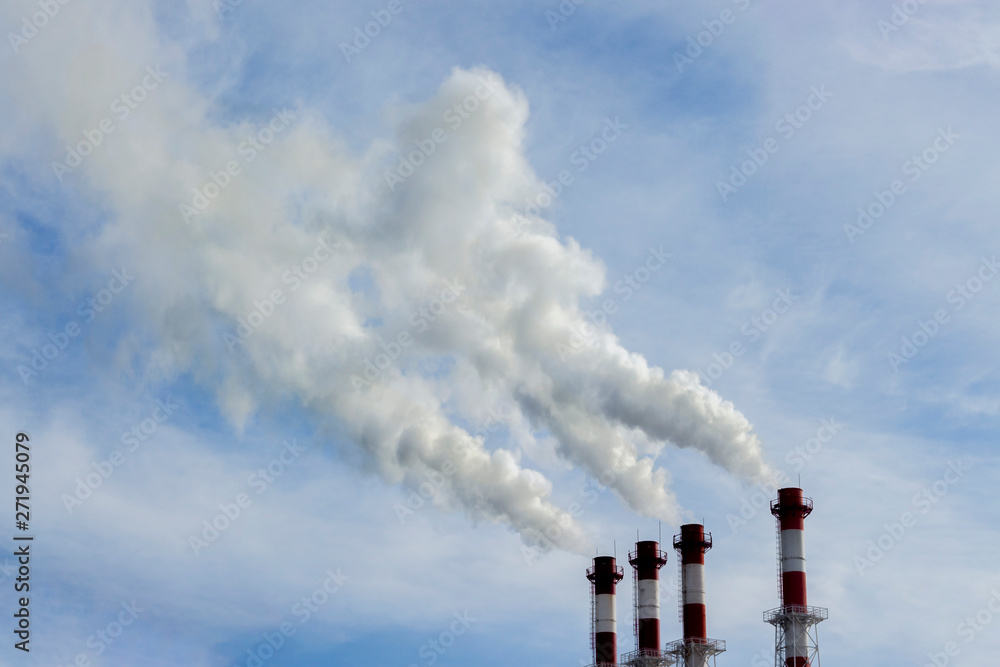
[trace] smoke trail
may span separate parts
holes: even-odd
[[[491,407],[504,406],[525,445],[543,428],[557,438],[559,455],[595,476],[614,471],[612,487],[635,512],[677,523],[682,512],[669,487],[669,474],[636,447],[638,441],[698,449],[719,467],[751,479],[768,475],[757,439],[743,415],[687,372],[664,373],[623,348],[610,330],[596,332],[591,344],[562,359],[556,349],[585,323],[579,303],[603,292],[604,266],[571,238],[562,242],[548,221],[518,215],[521,204],[541,187],[524,156],[522,143],[529,107],[522,93],[491,72],[455,70],[430,100],[410,110],[391,144],[377,143],[363,156],[352,156],[323,118],[308,109],[277,110],[272,118],[225,127],[209,119],[209,103],[182,77],[182,62],[175,60],[167,79],[141,108],[141,121],[125,122],[71,176],[99,191],[112,215],[84,250],[99,267],[113,258],[141,270],[135,284],[144,310],[122,346],[123,363],[143,362],[146,375],[188,374],[214,389],[221,411],[239,428],[270,397],[296,395],[318,418],[339,425],[386,480],[416,486],[433,474],[446,480],[442,505],[506,524],[531,542],[558,524],[558,547],[581,549],[585,534],[569,515],[550,501],[551,482],[522,463],[519,453],[486,445],[472,433]],[[34,109],[69,143],[94,117],[44,117],[54,109],[94,108],[91,98],[113,98],[130,84],[129,75],[107,65],[100,58],[91,85],[74,87],[58,105],[43,85]],[[27,63],[9,76],[55,82],[80,47],[65,48],[65,58]],[[157,62],[153,46],[145,51],[113,62]],[[142,21],[123,13],[121,29],[152,32]]]

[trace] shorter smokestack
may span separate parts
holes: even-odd
[[[592,640],[595,665],[617,665],[617,629],[616,606],[616,585],[624,577],[622,568],[616,565],[616,558],[609,556],[599,556],[594,558],[592,567],[587,570],[587,577],[591,584],[591,609],[593,624]]]
[[[681,526],[681,533],[674,536],[673,543],[681,563],[681,597],[683,628],[683,639],[668,644],[666,652],[675,658],[676,664],[685,667],[708,667],[715,664],[715,655],[726,650],[725,642],[707,638],[707,611],[704,555],[712,546],[712,534],[705,532],[702,524],[688,524]]]
[[[630,554],[629,563],[633,566],[635,577],[636,612],[636,645],[641,656],[657,656],[661,653],[660,632],[660,614],[659,571],[667,562],[667,554],[659,549],[659,543],[655,541],[641,541],[636,543],[636,550]]]
[[[678,551],[682,566],[682,601],[683,635],[685,640],[704,640],[707,635],[707,625],[704,554],[712,548],[712,538],[710,533],[706,535],[701,524],[689,524],[681,527],[681,533],[674,538],[673,545]]]
[[[641,541],[636,543],[636,549],[629,554],[629,562],[633,568],[634,599],[635,603],[634,615],[635,621],[636,651],[622,655],[621,663],[632,667],[664,667],[670,663],[664,658],[660,642],[660,614],[659,571],[667,561],[667,554],[659,549],[659,543],[655,541]]]

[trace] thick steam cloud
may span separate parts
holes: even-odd
[[[382,478],[414,488],[431,478],[444,481],[438,505],[509,525],[528,542],[581,550],[586,537],[570,515],[551,501],[551,482],[524,462],[522,452],[543,452],[551,441],[559,457],[596,477],[613,470],[612,488],[635,512],[677,524],[683,512],[669,487],[669,475],[648,452],[668,444],[700,450],[715,464],[738,476],[757,480],[769,475],[748,419],[687,371],[664,372],[624,349],[610,329],[598,329],[568,355],[559,352],[585,325],[581,304],[605,289],[604,265],[572,239],[561,239],[550,222],[524,212],[524,202],[542,189],[522,150],[529,105],[522,94],[493,72],[454,70],[431,99],[406,110],[395,122],[395,140],[374,143],[361,157],[349,151],[324,118],[307,108],[275,109],[274,115],[227,126],[218,122],[203,94],[185,82],[180,65],[165,66],[163,82],[78,166],[61,177],[98,192],[110,216],[84,245],[96,268],[107,266],[110,256],[133,269],[139,306],[135,332],[121,340],[120,363],[148,375],[190,375],[214,390],[221,410],[240,429],[266,400],[295,395],[317,416],[351,438]],[[64,66],[92,84],[76,86],[56,104],[39,85],[38,110],[81,109],[46,119],[65,145],[75,142],[103,111],[91,102],[130,87],[136,74],[120,63],[135,61],[83,50],[87,71],[80,71],[80,54],[69,48]],[[481,425],[499,414],[518,446],[509,450],[484,437]],[[19,77],[65,77],[41,62],[26,64]]]

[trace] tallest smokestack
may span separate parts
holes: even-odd
[[[776,517],[780,538],[780,556],[781,578],[780,587],[783,607],[795,606],[805,607],[807,603],[807,596],[804,543],[804,520],[813,510],[812,500],[804,497],[800,488],[785,488],[778,491],[778,499],[771,502],[771,512]]]
[[[778,490],[778,499],[771,501],[771,512],[776,518],[778,534],[779,588],[782,606],[765,613],[765,621],[774,625],[776,633],[775,654],[775,667],[810,667],[818,662],[818,636],[815,626],[829,615],[825,608],[809,607],[807,601],[804,538],[804,520],[813,510],[812,500],[803,496],[802,489],[791,487]]]

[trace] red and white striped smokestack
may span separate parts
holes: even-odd
[[[777,518],[780,540],[781,585],[782,609],[786,616],[784,631],[785,667],[809,667],[809,651],[810,645],[808,633],[811,624],[802,622],[795,615],[808,614],[804,540],[804,520],[813,510],[812,500],[804,497],[801,488],[784,488],[778,490],[778,498],[771,503],[771,512]]]
[[[595,664],[617,664],[617,629],[616,606],[616,585],[623,577],[623,570],[616,565],[616,558],[609,556],[594,557],[593,566],[587,570],[587,577],[592,584],[593,638]]]
[[[630,554],[629,562],[635,570],[636,578],[636,625],[637,647],[640,656],[659,656],[661,652],[660,627],[659,571],[667,562],[667,554],[659,549],[658,541],[641,541],[636,543],[636,551]]]
[[[712,546],[711,534],[706,534],[701,524],[689,524],[681,526],[681,533],[675,537],[673,544],[680,554],[682,569],[682,600],[683,636],[685,640],[704,640],[707,636],[705,575],[704,570],[704,555]]]
[[[812,500],[802,496],[802,488],[778,489],[778,499],[771,501],[771,512],[778,522],[778,553],[780,577],[778,583],[781,590],[781,607],[764,612],[764,621],[774,626],[774,653],[776,657],[785,656],[784,667],[808,667],[819,664],[819,634],[817,625],[829,617],[829,611],[822,607],[809,607],[806,594],[806,558],[804,534],[805,519],[812,511]]]
[[[716,655],[727,650],[724,641],[707,638],[705,570],[704,554],[712,548],[712,537],[701,524],[681,525],[681,533],[673,537],[673,545],[680,557],[681,573],[681,596],[683,628],[683,639],[668,644],[665,652],[674,658],[675,664],[684,667],[707,667],[714,664]]]
[[[801,488],[783,488],[778,491],[778,499],[771,502],[771,513],[778,518],[781,542],[782,605],[807,607],[807,598],[804,543],[804,520],[811,512],[813,508],[811,500],[805,499]]]

